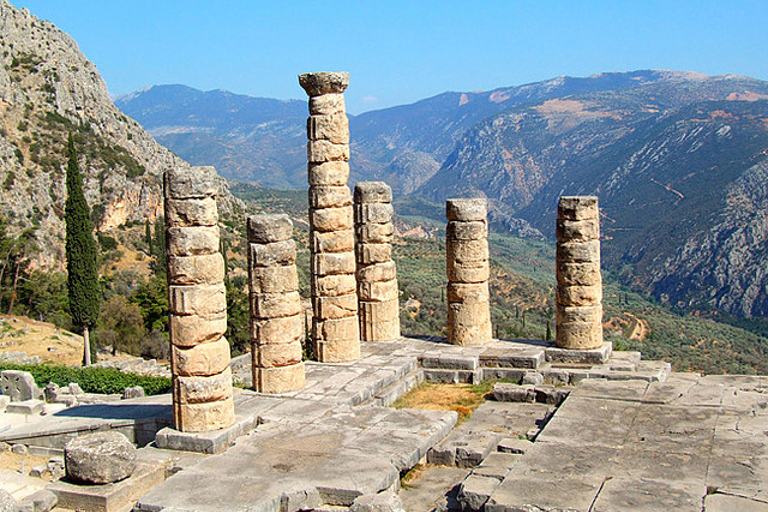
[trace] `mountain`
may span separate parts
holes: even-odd
[[[0,182],[4,191],[0,196],[0,207],[10,223],[9,230],[13,233],[32,228],[38,250],[32,260],[33,267],[58,268],[64,263],[64,220],[66,145],[67,135],[73,133],[80,156],[80,166],[84,176],[85,193],[98,229],[104,231],[131,221],[153,219],[162,212],[162,172],[169,167],[189,165],[153,139],[137,122],[127,117],[115,107],[95,66],[83,56],[74,40],[51,23],[37,18],[26,9],[17,9],[5,0],[0,0],[0,150]],[[222,210],[229,211],[238,203],[225,189],[222,195]]]

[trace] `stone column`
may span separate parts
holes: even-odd
[[[556,346],[568,349],[595,349],[603,345],[602,328],[602,285],[600,265],[599,220],[598,202],[597,197],[590,196],[561,197],[558,204],[556,270],[557,286],[556,303]]]
[[[171,359],[174,426],[176,430],[187,432],[202,432],[228,427],[235,422],[229,344],[223,336],[227,327],[226,294],[223,282],[225,270],[223,258],[219,251],[219,232],[216,199],[217,192],[216,173],[213,167],[174,168],[165,173],[164,185],[170,320]]]
[[[299,75],[299,82],[309,96],[310,117],[307,122],[309,199],[311,287],[313,312],[312,336],[317,360],[323,362],[348,362],[360,358],[360,344],[357,294],[356,289],[352,197],[347,184],[349,173],[349,131],[343,94],[349,82],[349,73],[312,73]]]
[[[263,214],[251,216],[248,220],[247,230],[249,243],[248,254],[252,347],[253,386],[256,391],[264,393],[284,393],[302,389],[305,384],[305,370],[302,358],[303,314],[299,292],[295,245],[292,236],[293,223],[287,215],[273,215]]]
[[[400,333],[398,289],[395,264],[392,260],[392,247],[390,243],[394,230],[392,222],[393,213],[391,188],[385,182],[361,182],[356,184],[354,192],[354,205],[356,240],[355,250],[357,261],[357,287],[359,300],[360,332],[362,341],[389,341],[399,339]]]
[[[482,345],[492,341],[492,330],[490,316],[488,279],[490,275],[489,264],[489,251],[487,237],[487,203],[485,199],[449,199],[446,203],[446,212],[448,223],[446,233],[448,323],[448,342],[455,345]]]

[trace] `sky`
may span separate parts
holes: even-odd
[[[351,81],[346,97],[350,114],[410,103],[447,91],[479,91],[540,81],[562,75],[585,76],[601,72],[646,69],[675,69],[716,75],[733,73],[768,80],[768,0],[498,0],[377,0],[323,1],[281,0],[202,1],[194,0],[10,0],[17,7],[26,7],[36,16],[53,22],[77,41],[83,54],[95,63],[113,96],[128,93],[155,84],[183,84],[203,90],[223,89],[240,94],[281,99],[306,99],[296,75],[316,71],[350,71]]]

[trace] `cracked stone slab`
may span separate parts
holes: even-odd
[[[706,494],[706,487],[701,483],[686,481],[675,481],[651,479],[631,479],[619,477],[606,480],[597,496],[593,506],[590,510],[594,512],[622,512],[630,510],[634,512],[656,512],[662,510],[685,512],[701,512],[702,502],[702,496]]]
[[[717,493],[705,496],[703,512],[732,512],[736,511],[743,512],[768,512],[768,501],[760,501],[735,495],[729,495]]]

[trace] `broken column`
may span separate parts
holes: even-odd
[[[226,291],[223,281],[225,272],[223,258],[219,251],[219,232],[216,199],[217,194],[216,173],[213,167],[174,168],[166,172],[164,182],[170,322],[171,357],[174,429],[187,432],[202,432],[228,427],[235,422],[229,344],[223,336],[227,328]]]
[[[359,301],[360,333],[362,341],[391,341],[400,337],[398,288],[395,263],[392,259],[391,237],[394,231],[392,220],[393,212],[391,188],[383,182],[361,182],[356,184],[354,192],[354,206],[356,241],[355,249],[357,261],[357,286]]]
[[[599,220],[598,201],[596,196],[571,196],[560,198],[558,206],[556,269],[557,286],[556,303],[556,346],[568,349],[595,349],[603,345],[602,326],[602,285],[600,264]]]
[[[303,314],[299,292],[295,244],[292,238],[293,223],[287,215],[276,215],[262,214],[251,216],[248,220],[247,230],[249,243],[248,258],[251,321],[253,386],[256,391],[264,393],[284,393],[302,389],[305,384],[305,370],[302,358]]]
[[[479,345],[489,343],[492,339],[492,331],[490,315],[488,280],[490,276],[487,219],[487,203],[485,199],[449,199],[446,203],[446,213],[448,221],[446,233],[448,323],[447,321],[448,342],[455,345]]]
[[[349,131],[343,94],[349,82],[349,73],[311,73],[299,75],[299,82],[308,95],[310,116],[307,121],[309,198],[311,287],[313,313],[312,336],[317,360],[323,362],[348,362],[360,358],[360,345],[357,292],[356,288],[352,196],[347,185],[349,174]]]

